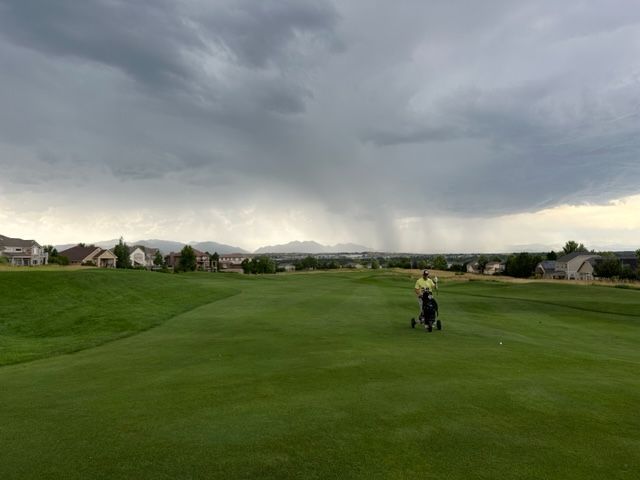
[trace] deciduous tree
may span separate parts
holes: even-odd
[[[596,276],[605,278],[618,277],[622,274],[622,266],[619,258],[612,253],[602,253],[602,258],[594,267],[594,273]]]
[[[575,241],[571,240],[566,242],[565,246],[563,247],[563,251],[565,255],[575,252],[588,252],[587,248],[581,243],[579,244]]]
[[[526,252],[523,252],[511,255],[507,260],[505,273],[510,276],[521,278],[529,278],[534,274],[536,265],[542,260],[542,257],[538,255],[532,255]]]
[[[446,258],[442,255],[439,255],[434,258],[433,263],[433,268],[439,270],[446,270],[448,266]]]
[[[241,265],[245,274],[261,274],[276,273],[276,265],[274,260],[267,256],[259,256],[251,259],[252,260],[246,259],[242,261]]]

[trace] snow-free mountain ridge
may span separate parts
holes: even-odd
[[[373,249],[365,246],[352,243],[346,243],[331,245],[323,245],[314,241],[293,241],[289,243],[260,247],[253,253],[257,254],[280,253],[305,253],[312,254],[335,253],[348,253],[373,251]],[[180,242],[155,239],[141,240],[132,242],[124,241],[129,246],[141,246],[154,248],[158,248],[163,254],[167,254],[171,252],[178,252],[187,244]],[[205,241],[201,242],[190,242],[189,245],[198,250],[205,252],[222,254],[237,253],[251,253],[246,250],[239,247],[219,243],[211,241]],[[118,244],[119,239],[103,241],[91,243],[98,247],[111,249]],[[76,244],[68,244],[55,246],[60,251],[74,246]]]
[[[153,239],[147,240],[140,240],[132,242],[124,241],[129,246],[141,246],[153,248],[158,248],[164,254],[168,254],[172,252],[179,252],[187,244],[181,242]],[[190,242],[189,245],[198,250],[205,252],[222,254],[235,253],[249,253],[244,249],[238,247],[205,240],[204,242]],[[95,242],[91,243],[98,247],[111,249],[120,241],[118,239]],[[55,245],[59,251],[72,247],[77,244],[70,244],[66,245]]]
[[[256,254],[277,253],[307,253],[312,254],[335,253],[347,253],[373,251],[371,248],[361,245],[350,243],[331,245],[323,245],[313,241],[293,241],[285,244],[274,245],[262,247],[255,251]]]

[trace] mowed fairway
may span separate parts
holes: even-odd
[[[429,334],[409,327],[409,319],[418,310],[412,291],[414,279],[407,274],[362,272],[303,274],[254,277],[224,274],[165,275],[145,272],[0,272],[0,346],[0,479],[53,479],[328,478],[403,479],[638,479],[640,464],[640,290],[548,284],[511,284],[492,282],[442,282],[438,298],[445,330]],[[106,302],[96,284],[123,302]],[[61,319],[55,329],[46,330],[41,319]],[[56,290],[51,294],[45,275],[55,278]],[[26,287],[39,284],[41,301]],[[99,329],[90,328],[92,315],[98,316]],[[65,310],[64,292],[72,296]],[[77,345],[65,351],[64,341]],[[76,297],[84,290],[83,303]]]

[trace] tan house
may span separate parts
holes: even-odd
[[[117,258],[115,254],[109,250],[94,246],[87,246],[77,245],[66,250],[59,252],[59,256],[64,256],[68,258],[70,264],[81,265],[94,265],[101,268],[115,268]]]
[[[589,280],[593,279],[593,268],[595,261],[602,258],[598,255],[587,252],[574,252],[556,259],[555,272],[556,278],[559,278],[573,280]]]
[[[13,238],[0,235],[0,255],[8,259],[10,264],[16,266],[27,266],[46,265],[48,262],[48,253],[34,240],[25,240],[17,238]]]
[[[594,268],[596,264],[600,259],[600,257],[592,258],[585,260],[577,270],[577,278],[580,280],[594,280]]]

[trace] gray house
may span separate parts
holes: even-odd
[[[556,273],[556,261],[552,260],[546,260],[541,262],[536,266],[535,273],[537,277],[545,279],[551,279],[564,278],[564,273]]]
[[[633,271],[637,271],[638,267],[638,258],[635,252],[629,251],[623,251],[621,252],[614,252],[620,261],[623,268],[628,267]]]
[[[11,265],[20,266],[27,266],[44,265],[48,263],[48,255],[40,245],[34,240],[25,240],[17,238],[13,238],[0,235],[0,255],[8,259]]]

